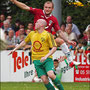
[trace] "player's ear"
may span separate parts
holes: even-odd
[[[52,12],[54,9],[55,8],[52,8]]]

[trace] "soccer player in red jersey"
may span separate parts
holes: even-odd
[[[38,19],[45,19],[47,23],[47,26],[45,28],[48,32],[52,33],[52,28],[54,28],[55,32],[58,33],[61,38],[56,38],[56,40],[55,40],[58,46],[60,46],[63,52],[67,57],[67,59],[71,67],[75,66],[73,65],[78,65],[81,63],[77,62],[73,62],[73,60],[70,54],[70,52],[65,42],[63,41],[65,41],[70,44],[74,45],[75,43],[73,41],[69,41],[64,35],[62,31],[61,31],[57,20],[55,16],[52,15],[52,12],[54,8],[54,6],[53,2],[49,1],[45,2],[44,6],[44,10],[30,7],[23,3],[16,0],[10,0],[10,1],[22,9],[29,11],[30,11],[30,14],[31,12],[34,16],[34,26],[35,24],[36,23]],[[35,27],[34,28],[35,30]]]

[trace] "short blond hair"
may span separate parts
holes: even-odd
[[[52,4],[52,8],[54,8],[54,3],[51,1],[47,1],[43,4],[45,5],[46,3],[49,4],[51,3]]]

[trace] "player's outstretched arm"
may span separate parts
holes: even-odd
[[[11,51],[8,55],[12,54],[12,53],[21,47],[25,46],[27,44],[25,43],[27,42],[23,41],[12,50]]]
[[[75,46],[77,44],[73,41],[68,40],[64,34],[60,29],[58,33],[61,38],[69,44]]]
[[[43,62],[51,55],[56,51],[57,47],[53,47],[47,55],[41,58],[40,62]]]
[[[20,8],[28,11],[30,10],[30,7],[23,3],[16,0],[10,0],[11,2]]]

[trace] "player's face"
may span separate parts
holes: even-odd
[[[35,29],[40,29],[41,25],[41,24],[40,20],[36,20],[38,21],[35,23]]]
[[[44,8],[45,13],[46,15],[50,15],[52,13],[53,9],[52,3],[45,3]]]

